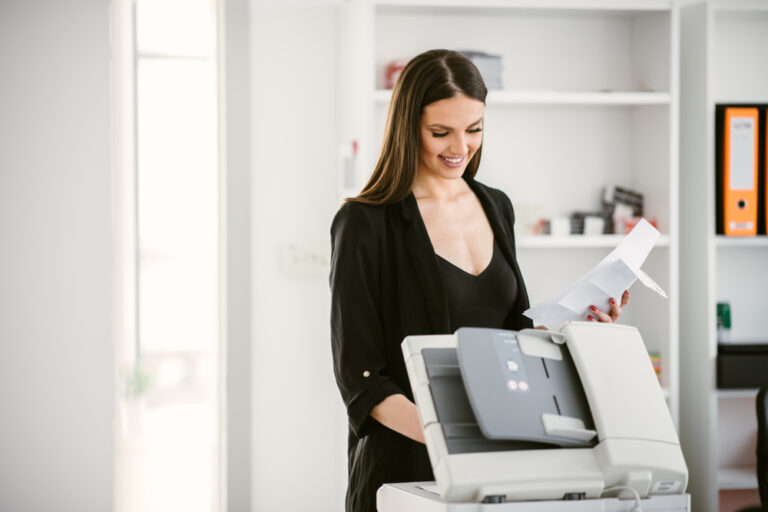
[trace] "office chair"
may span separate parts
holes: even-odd
[[[763,510],[768,510],[768,387],[762,387],[758,393],[756,401],[757,423],[757,476],[760,499]]]
[[[761,506],[741,509],[737,512],[755,512],[768,511],[768,387],[764,387],[759,390],[756,400],[757,430],[757,449],[756,447],[757,468],[756,472]]]

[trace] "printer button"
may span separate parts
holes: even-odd
[[[519,365],[513,360],[508,360],[507,363],[508,370],[511,372],[515,372],[519,369]]]

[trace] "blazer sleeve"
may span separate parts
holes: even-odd
[[[330,277],[331,299],[331,338],[335,378],[347,410],[350,426],[357,437],[364,437],[368,432],[372,420],[369,412],[387,396],[402,392],[394,381],[389,378],[386,365],[380,303],[381,297],[381,247],[374,220],[374,213],[371,207],[348,202],[338,212],[331,226],[331,266]]]

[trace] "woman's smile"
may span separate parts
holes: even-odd
[[[448,167],[455,168],[461,167],[463,162],[464,162],[465,158],[464,156],[455,156],[451,157],[443,155],[439,155],[439,159],[440,157]]]

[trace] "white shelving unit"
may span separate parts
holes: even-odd
[[[732,238],[715,235],[715,105],[719,103],[760,103],[768,100],[768,69],[762,64],[768,54],[768,0],[732,1],[689,2],[681,6],[681,104],[680,252],[681,328],[681,438],[691,477],[692,509],[705,512],[731,510],[730,497],[735,493],[755,492],[757,485],[755,474],[755,390],[719,391],[716,387],[716,358],[717,354],[716,303],[725,300],[731,303],[733,326],[730,340],[745,342],[768,339],[762,320],[765,316],[764,305],[768,299],[768,237]]]
[[[644,193],[646,217],[655,219],[663,235],[643,267],[668,293],[669,301],[638,284],[631,289],[632,299],[620,321],[638,326],[649,350],[662,354],[662,381],[674,421],[678,422],[678,193],[677,117],[678,85],[678,12],[672,1],[572,0],[519,1],[513,0],[444,0],[438,1],[350,0],[343,5],[340,21],[341,102],[340,145],[347,147],[355,140],[359,147],[353,187],[341,191],[353,195],[363,186],[375,163],[392,91],[384,90],[385,70],[390,61],[410,58],[427,49],[479,50],[502,56],[502,89],[489,91],[485,113],[483,159],[476,179],[507,192],[516,208],[519,261],[532,302],[540,301],[583,275],[620,242],[622,236],[530,236],[530,224],[538,217],[568,216],[575,211],[599,211],[601,189],[606,185],[624,186]]]

